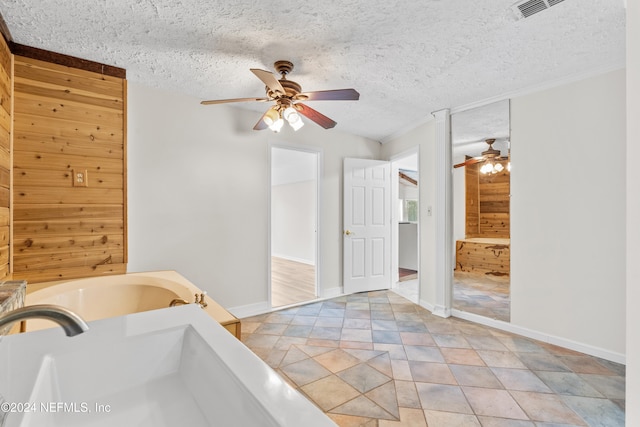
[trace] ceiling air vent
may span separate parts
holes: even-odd
[[[527,18],[550,7],[562,2],[564,0],[526,0],[517,3],[512,6],[512,9],[516,14],[518,18]]]

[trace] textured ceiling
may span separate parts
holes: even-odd
[[[511,10],[512,0],[377,0],[273,1],[239,0],[0,0],[0,9],[15,42],[125,68],[129,80],[206,99],[264,96],[264,86],[248,68],[272,69],[273,61],[286,58],[296,65],[290,77],[309,91],[354,87],[361,94],[360,101],[315,101],[308,104],[338,122],[337,129],[381,141],[425,120],[433,110],[457,107],[546,82],[604,69],[624,66],[625,13],[623,0],[567,0],[529,18],[518,20]],[[263,103],[244,103],[236,106],[264,111]],[[212,110],[225,107],[203,106]]]

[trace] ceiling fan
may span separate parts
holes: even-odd
[[[456,168],[467,166],[482,162],[487,162],[479,169],[483,173],[496,173],[501,172],[505,167],[498,161],[508,160],[508,157],[501,157],[501,151],[493,148],[493,145],[497,139],[493,138],[484,140],[489,146],[488,150],[483,151],[479,157],[473,157],[468,159],[463,162],[454,165],[453,167]],[[510,170],[510,164],[507,165],[507,170]]]
[[[300,116],[304,116],[326,129],[332,128],[338,123],[299,101],[350,100],[359,100],[359,93],[353,89],[343,89],[306,92],[302,92],[301,85],[291,80],[287,80],[286,76],[293,70],[293,63],[285,60],[279,60],[274,63],[275,70],[282,76],[279,80],[272,72],[258,69],[250,69],[266,86],[266,96],[261,98],[242,98],[218,100],[202,101],[203,105],[253,101],[264,102],[273,101],[274,105],[267,110],[253,128],[255,130],[261,130],[269,128],[278,133],[286,120],[294,130],[300,129],[304,124]]]

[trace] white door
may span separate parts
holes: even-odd
[[[389,162],[364,159],[344,158],[344,212],[343,249],[344,293],[351,293],[383,289],[389,289],[391,282],[391,244],[390,240],[391,230],[390,166]]]

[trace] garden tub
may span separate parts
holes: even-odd
[[[69,309],[81,316],[87,322],[157,309],[169,308],[173,301],[175,306],[184,302],[195,303],[196,296],[204,292],[175,271],[152,271],[154,272],[134,273],[49,282],[31,285],[38,290],[31,291],[28,284],[25,305],[48,304],[58,305]],[[240,321],[205,294],[203,302],[207,305],[202,309],[221,324],[235,336],[240,339]],[[25,332],[53,327],[57,325],[49,320],[31,319],[22,324],[21,331]]]

